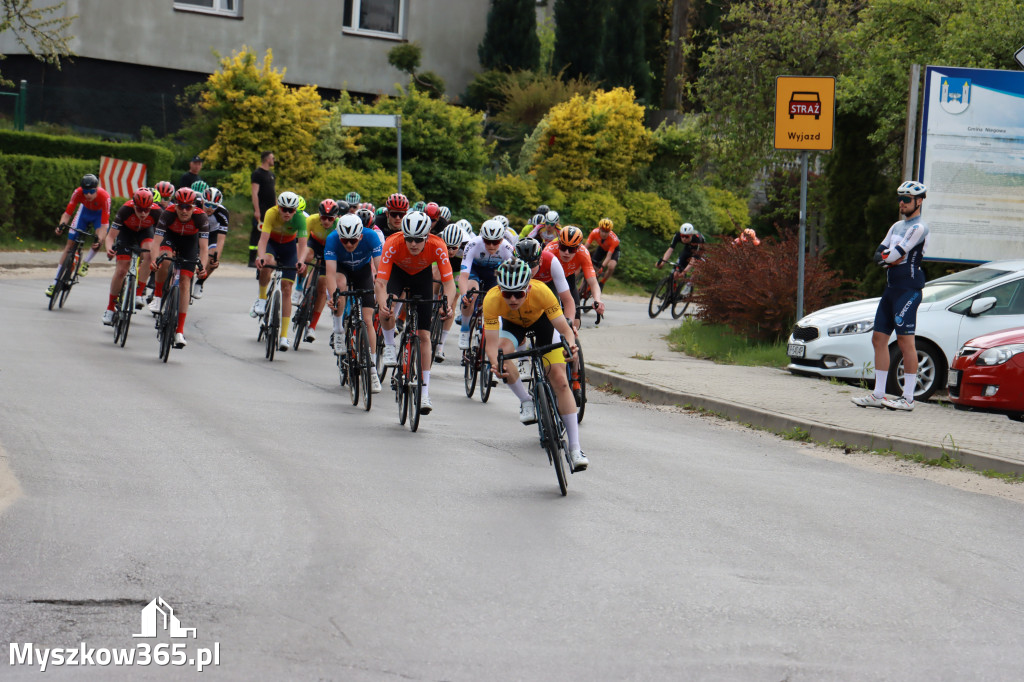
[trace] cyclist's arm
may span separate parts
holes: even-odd
[[[297,238],[297,249],[299,254],[302,254],[303,257],[298,259],[297,273],[301,275],[305,272],[306,266],[306,262],[304,256],[309,255],[307,254],[308,248],[308,239],[305,235]]]
[[[335,307],[334,300],[334,293],[340,290],[340,285],[338,281],[338,276],[337,261],[332,257],[328,257],[327,252],[328,246],[325,245],[325,274],[327,287],[326,294],[328,307],[333,311]]]
[[[257,260],[265,259],[267,254],[267,247],[270,237],[270,231],[264,228],[261,232],[259,241],[257,247]]]
[[[254,211],[254,216],[258,225],[262,223],[263,217],[260,212],[258,197],[259,184],[255,183],[251,183],[251,191],[252,203]]]
[[[566,318],[570,320],[574,319],[576,315],[575,303],[561,263],[557,258],[552,258],[549,270],[558,298],[561,302],[563,311]]]

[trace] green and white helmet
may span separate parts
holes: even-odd
[[[190,185],[192,190],[201,195],[207,190],[209,186],[206,182],[201,180],[197,180]]]
[[[505,291],[523,291],[530,285],[532,270],[528,263],[518,258],[512,258],[502,263],[495,271],[497,283],[500,288]]]

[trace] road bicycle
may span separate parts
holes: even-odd
[[[681,275],[678,263],[667,276],[659,282],[651,296],[648,309],[649,317],[654,319],[665,309],[671,307],[671,314],[674,319],[678,319],[687,313],[694,314],[691,306],[696,307],[693,298],[693,286],[687,277]]]
[[[165,280],[159,312],[156,316],[156,326],[160,359],[166,364],[169,357],[177,327],[180,301],[180,268],[190,265],[194,268],[199,267],[199,261],[194,259],[185,259],[178,256],[171,256],[165,253],[160,255],[154,264],[154,269],[158,269],[164,260],[171,260],[171,267]],[[191,287],[195,277],[190,277],[189,282],[189,300],[191,304],[192,294]]]
[[[262,267],[273,270],[267,291],[266,305],[263,315],[257,315],[259,322],[259,330],[257,340],[265,343],[265,356],[267,360],[273,361],[278,346],[282,320],[282,300],[281,281],[284,272],[292,272],[296,271],[296,266],[279,266],[266,264]]]
[[[348,297],[353,303],[345,316],[344,327],[344,352],[337,356],[340,386],[349,386],[352,405],[357,405],[362,394],[363,410],[370,410],[372,402],[372,374],[376,369],[370,353],[367,331],[362,319],[359,298],[365,294],[374,294],[373,290],[356,290],[351,288],[344,292],[335,292],[334,302],[337,307],[339,297]]]
[[[577,408],[577,421],[582,422],[585,412],[587,400],[586,389],[586,369],[581,341],[580,341],[578,334],[575,340],[577,347],[577,354],[575,363],[572,359],[566,361],[566,368],[567,378],[575,400]]]
[[[323,263],[323,258],[315,253],[314,262],[307,264],[307,273],[303,276],[301,298],[292,316],[293,340],[293,350],[297,351],[313,318],[320,269]]]
[[[462,363],[464,367],[464,381],[467,398],[472,398],[479,378],[479,395],[482,402],[487,403],[492,387],[496,385],[491,365],[486,353],[486,338],[483,328],[482,302],[483,294],[479,289],[467,291],[466,296],[475,296],[474,307],[470,320],[470,347],[463,351]]]
[[[596,312],[596,307],[593,300],[593,293],[586,278],[583,278],[579,287],[580,302],[578,308],[580,316],[590,311],[594,310],[596,315],[595,326],[600,325],[603,318],[602,314]],[[598,280],[603,269],[599,269],[597,273]]]
[[[62,309],[72,287],[80,280],[79,269],[82,259],[82,253],[86,234],[90,234],[95,240],[96,236],[93,232],[94,222],[87,222],[84,230],[76,229],[75,237],[71,238],[75,241],[75,246],[69,250],[60,266],[47,309],[52,310],[55,303]],[[58,229],[62,231],[64,226],[59,224]]]
[[[562,349],[566,356],[571,358],[571,352],[564,338],[557,343],[537,347],[534,333],[527,331],[530,348],[506,354],[498,350],[498,367],[504,367],[504,361],[528,357],[529,371],[529,392],[534,404],[541,445],[548,455],[549,463],[554,466],[560,492],[563,496],[567,495],[568,480],[566,474],[566,468],[571,474],[572,470],[566,431],[557,409],[557,402],[552,388],[546,375],[543,355],[555,349]]]
[[[138,275],[138,268],[143,249],[135,244],[127,247],[130,257],[128,270],[124,278],[115,306],[112,324],[115,333],[113,342],[120,345],[123,349],[125,345],[132,317],[135,312],[135,293],[137,289]]]
[[[422,382],[422,362],[419,337],[417,333],[420,328],[418,313],[419,304],[428,303],[435,307],[446,304],[447,298],[423,298],[416,296],[405,298],[398,298],[388,295],[388,307],[393,308],[395,304],[404,304],[406,308],[406,321],[399,340],[397,362],[391,381],[398,405],[399,421],[403,426],[408,419],[409,427],[412,432],[417,431],[421,412]]]

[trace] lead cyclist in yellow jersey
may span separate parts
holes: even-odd
[[[305,217],[299,209],[302,199],[295,193],[288,191],[279,194],[276,205],[266,211],[262,225],[255,263],[259,271],[259,296],[251,312],[255,316],[264,314],[266,310],[267,290],[272,272],[263,265],[274,265],[285,268],[295,267],[299,276],[305,272],[305,264],[297,260],[299,252],[306,253],[308,235]],[[281,334],[279,340],[279,349],[285,352],[290,346],[287,336],[290,323],[292,305],[291,296],[296,272],[282,272],[281,288],[283,301]]]

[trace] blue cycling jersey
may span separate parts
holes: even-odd
[[[373,257],[379,257],[382,253],[382,243],[379,235],[374,229],[363,229],[361,241],[351,253],[341,245],[338,231],[334,230],[329,234],[325,242],[324,255],[325,260],[332,260],[337,262],[339,266],[343,266],[353,271],[357,270],[367,265]]]
[[[925,276],[921,266],[929,237],[929,228],[920,216],[894,223],[880,245],[890,252],[885,262],[894,263],[902,259],[900,263],[890,265],[887,271],[887,285],[892,288],[915,289],[924,288]]]

